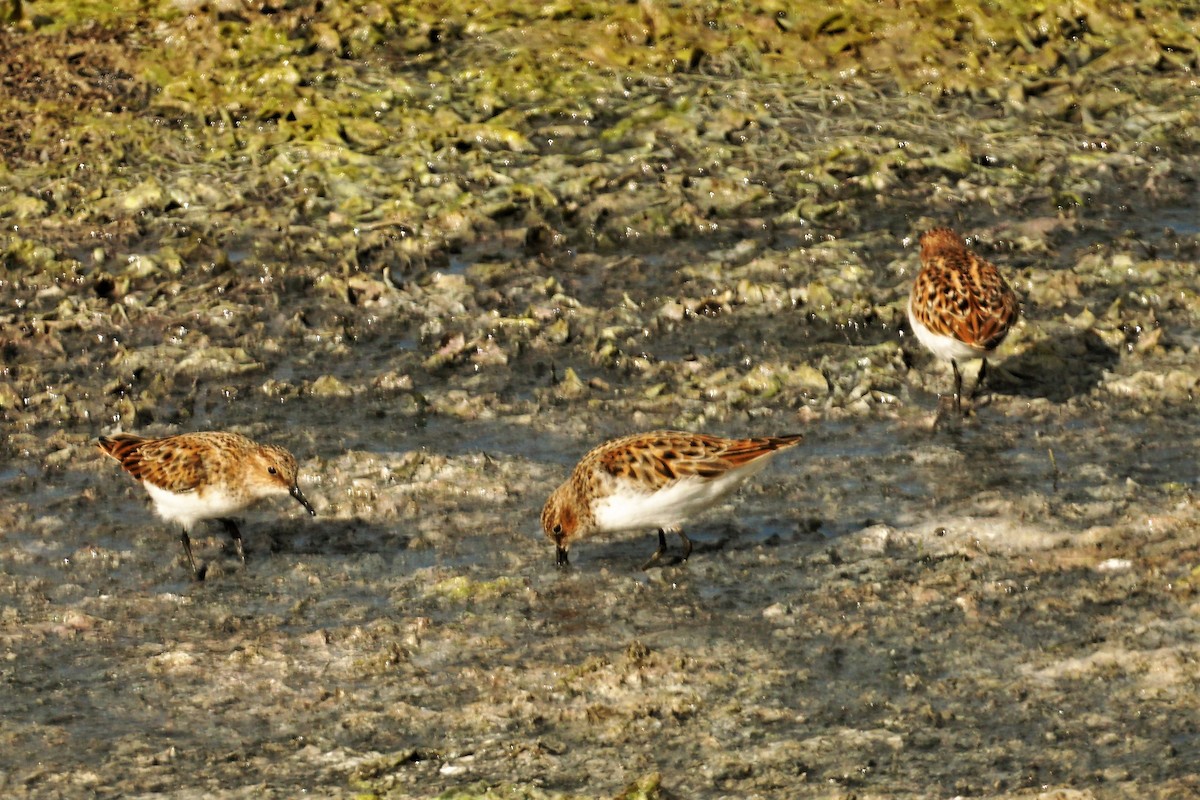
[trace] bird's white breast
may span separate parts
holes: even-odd
[[[143,484],[154,503],[156,512],[164,520],[177,522],[189,530],[197,521],[222,517],[239,511],[247,505],[248,497],[231,494],[222,488],[208,487],[202,490],[183,493],[170,492],[147,481]]]

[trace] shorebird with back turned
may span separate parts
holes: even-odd
[[[1020,315],[1016,296],[996,267],[967,248],[959,235],[947,228],[933,228],[920,236],[920,268],[910,294],[907,311],[910,323],[918,341],[939,358],[951,362],[955,380],[955,408],[962,414],[962,378],[957,362],[981,359],[981,366],[970,398],[974,398],[986,376],[987,360],[1004,340]]]

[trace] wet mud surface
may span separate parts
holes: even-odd
[[[977,8],[922,32],[884,7],[811,18],[765,5],[729,3],[709,18],[656,3],[475,10],[384,3],[353,11],[316,4],[168,4],[87,22],[58,4],[30,3],[0,37],[8,121],[0,124],[0,415],[0,794],[6,797],[883,798],[907,797],[1184,798],[1200,795],[1200,536],[1197,397],[1200,381],[1200,244],[1193,27],[1171,4],[1073,13]],[[806,434],[736,497],[689,527],[692,559],[641,572],[654,532],[583,540],[564,571],[537,527],[541,503],[582,454],[602,439],[667,426],[729,435]],[[244,515],[245,567],[216,523],[191,537],[209,579],[191,582],[174,533],[153,516],[146,495],[92,444],[118,429],[154,434],[230,429],[293,451],[315,520],[292,502],[265,502]],[[992,363],[981,401],[964,421],[938,413],[953,377],[913,341],[903,314],[920,230],[951,224],[1002,269],[1021,298],[1023,318]],[[184,52],[199,69],[168,68]]]

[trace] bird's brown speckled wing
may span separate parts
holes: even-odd
[[[797,443],[803,438],[799,435],[745,439],[729,439],[702,434],[672,431],[658,431],[614,440],[599,447],[592,454],[603,470],[614,477],[626,479],[651,487],[663,486],[684,477],[715,478],[734,468],[782,448]]]
[[[912,290],[912,310],[917,319],[934,333],[953,337],[965,343],[989,350],[999,345],[1015,322],[1018,314],[1018,307],[1015,295],[996,267],[967,248],[960,237],[949,229],[939,228],[926,232],[921,239],[921,268]]]
[[[735,466],[739,466],[781,449],[785,449],[800,443],[804,439],[802,434],[787,434],[782,436],[772,437],[760,437],[744,439],[726,440],[727,445],[723,453],[723,458]]]
[[[101,437],[98,442],[100,448],[119,462],[124,470],[138,480],[147,482],[171,492],[182,493],[193,491],[205,482],[206,468],[200,449],[180,446],[179,441],[182,437],[170,437],[163,439],[151,439],[129,434],[118,434],[111,437]]]

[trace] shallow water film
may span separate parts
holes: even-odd
[[[4,0],[0,19],[0,797],[677,798],[1187,798],[1200,796],[1200,421],[1200,24],[1187,3],[545,2],[118,1]],[[734,497],[688,525],[694,554],[642,571],[654,530],[584,539],[561,571],[537,520],[544,500],[590,447],[611,437],[666,427],[733,436],[805,434]],[[315,518],[284,496],[243,514],[244,566],[218,523],[197,527],[191,543],[208,579],[193,582],[175,530],[154,516],[147,493],[94,445],[117,430],[155,435],[225,429],[291,450]],[[921,230],[952,226],[1016,289],[1023,310],[966,418],[951,412],[952,370],[914,342],[905,314]]]

